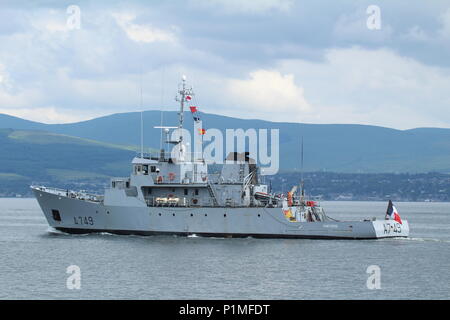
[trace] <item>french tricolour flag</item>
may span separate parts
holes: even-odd
[[[388,208],[387,209],[386,216],[389,216],[389,218],[398,222],[401,224],[402,224],[402,221],[399,214],[398,213],[397,209],[396,209],[391,200],[389,200]]]

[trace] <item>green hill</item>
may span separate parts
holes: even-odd
[[[0,129],[0,194],[15,192],[23,194],[28,192],[28,186],[34,183],[38,184],[42,183],[62,186],[79,183],[88,184],[92,181],[92,184],[107,183],[110,176],[117,176],[128,175],[130,170],[129,163],[135,153],[132,147],[111,144],[58,134],[40,131],[32,131],[8,129]]]
[[[363,125],[282,123],[259,120],[240,119],[211,114],[201,113],[205,129],[216,128],[221,130],[241,128],[245,129],[252,128],[280,129],[280,158],[282,171],[298,171],[300,166],[300,138],[304,137],[305,162],[304,171],[327,171],[356,173],[403,172],[417,173],[434,171],[450,174],[450,129],[430,128],[423,128],[408,130],[398,130],[382,127]],[[42,130],[59,134],[61,135],[53,137],[47,134],[44,139],[35,133],[31,134],[17,132],[10,137],[20,139],[24,134],[29,141],[38,144],[41,139],[59,144],[67,140],[60,134],[83,138],[76,141],[71,139],[72,144],[88,144],[117,149],[115,144],[124,145],[138,145],[140,140],[140,112],[115,114],[72,124],[44,124],[0,114],[0,128],[11,128],[29,130]],[[144,115],[145,131],[145,144],[153,148],[159,148],[160,140],[160,132],[154,126],[160,125],[160,111],[146,111]],[[177,112],[164,112],[164,125],[175,125],[177,120]],[[192,117],[186,112],[185,127],[192,128]],[[115,166],[102,164],[111,168]]]

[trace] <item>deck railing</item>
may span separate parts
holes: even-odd
[[[164,153],[158,152],[151,152],[149,153],[143,153],[142,155],[144,159],[150,159],[157,160],[162,159],[167,160],[173,157],[171,152],[162,152]],[[184,161],[193,161],[197,162],[204,161],[202,157],[202,153],[200,152],[185,152],[184,155]],[[141,158],[141,153],[137,151],[136,156],[137,158]]]
[[[201,201],[197,199],[197,203],[194,203],[193,199],[183,197],[179,198],[152,197],[145,199],[147,206],[152,207],[208,207],[212,207],[217,206],[212,199],[205,199],[201,200]]]
[[[32,188],[48,193],[56,195],[63,197],[66,197],[80,200],[84,200],[94,202],[101,202],[104,200],[104,196],[95,194],[89,193],[88,192],[83,190],[79,191],[75,191],[67,189],[63,189],[50,187],[40,186],[32,186]]]

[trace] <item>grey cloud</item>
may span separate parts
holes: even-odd
[[[424,64],[441,68],[443,73],[448,74],[450,50],[449,40],[439,33],[443,25],[440,17],[450,6],[449,1],[435,1],[424,4],[423,0],[405,1],[376,1],[381,8],[383,28],[379,31],[371,31],[366,28],[366,8],[375,1],[293,1],[288,11],[271,9],[255,12],[224,9],[221,5],[200,5],[195,1],[137,1],[112,3],[108,1],[76,1],[82,11],[82,29],[70,32],[51,32],[41,28],[49,19],[64,24],[67,17],[65,10],[72,1],[2,1],[0,13],[0,61],[12,84],[7,92],[13,95],[31,88],[41,92],[40,99],[29,100],[40,107],[47,106],[110,113],[127,109],[137,105],[139,74],[144,73],[146,103],[155,107],[161,102],[161,79],[164,72],[166,84],[177,84],[179,73],[186,72],[198,87],[204,103],[209,105],[209,111],[226,112],[227,100],[222,88],[231,79],[248,79],[249,73],[258,70],[280,69],[280,61],[298,60],[313,71],[283,69],[283,74],[293,73],[298,86],[304,86],[306,98],[310,103],[340,106],[344,104],[367,106],[367,111],[374,107],[366,102],[379,96],[385,98],[376,105],[385,105],[385,99],[399,105],[415,103],[397,96],[394,90],[382,89],[353,92],[349,96],[341,84],[326,89],[331,91],[324,94],[322,83],[335,80],[340,77],[328,78],[326,72],[312,68],[313,64],[327,64],[326,55],[330,48],[360,48],[374,50],[382,49],[392,51],[400,57],[414,59]],[[173,33],[178,41],[145,43],[133,41],[117,22],[112,13],[136,13],[133,23],[142,26],[149,26]],[[172,86],[166,89],[166,101],[172,98]],[[351,72],[352,62],[348,61],[344,72]],[[443,101],[449,101],[440,88],[438,92]],[[10,23],[4,23],[1,15],[8,15]],[[438,106],[430,113],[439,113],[442,109]]]

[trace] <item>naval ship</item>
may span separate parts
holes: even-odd
[[[132,169],[129,177],[121,178],[112,178],[103,195],[96,195],[81,191],[66,190],[42,186],[30,186],[50,226],[55,229],[66,233],[79,234],[105,232],[114,234],[199,236],[212,237],[297,238],[322,239],[370,239],[404,237],[409,237],[408,221],[401,219],[391,201],[385,216],[380,219],[373,218],[356,221],[339,221],[328,216],[318,202],[307,198],[302,183],[293,187],[286,195],[274,194],[267,184],[262,183],[260,169],[249,152],[232,152],[227,155],[219,174],[208,173],[208,163],[201,155],[197,157],[184,154],[185,143],[181,134],[178,139],[169,142],[179,149],[180,156],[174,157],[172,152],[166,152],[163,148],[156,154],[138,154],[131,162]],[[167,132],[169,128],[183,128],[183,117],[185,104],[193,96],[193,89],[187,87],[184,77],[177,93],[177,100],[180,104],[178,127],[155,127]]]

